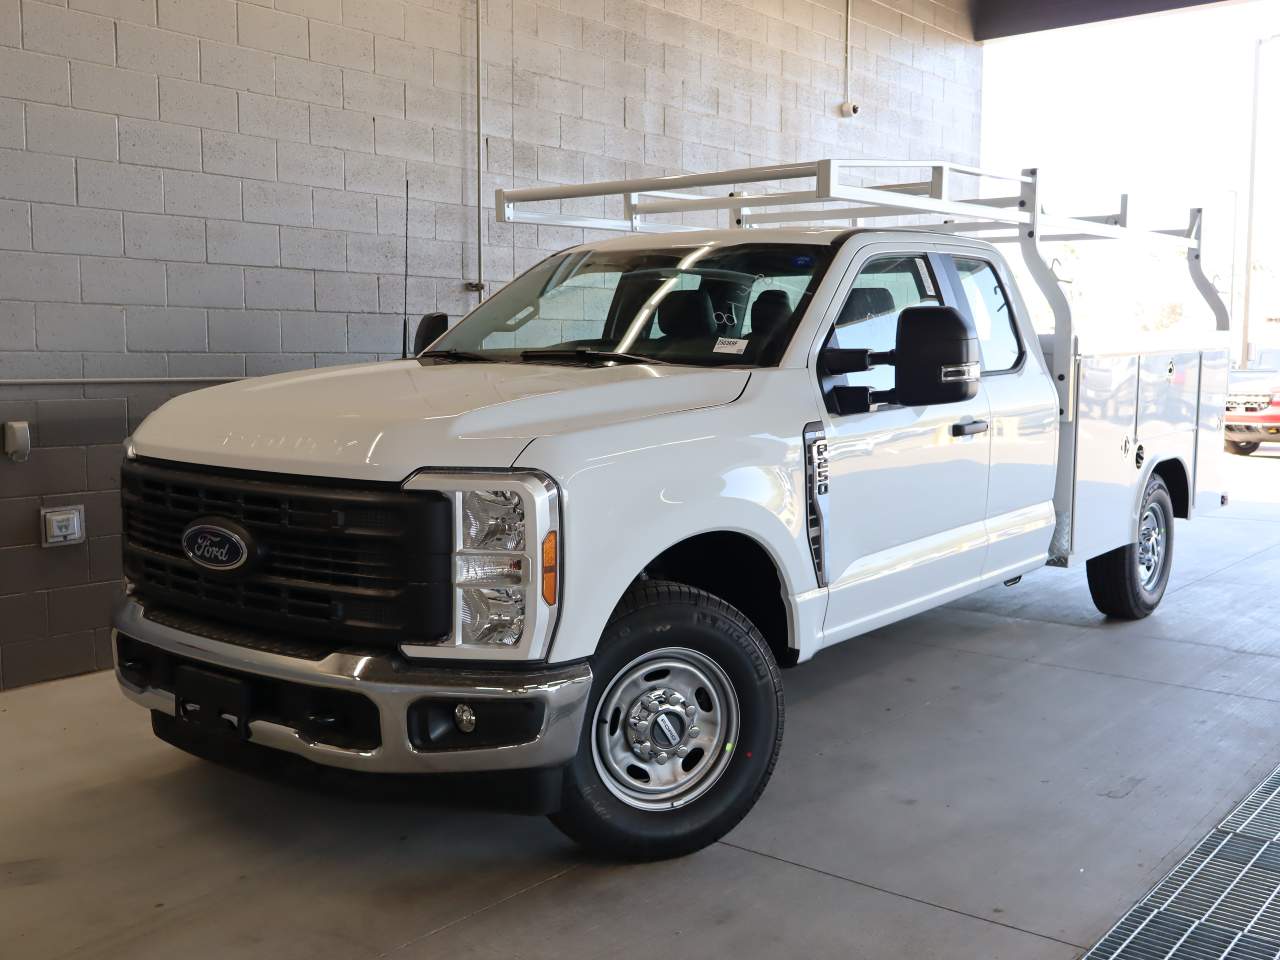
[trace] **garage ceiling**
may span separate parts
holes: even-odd
[[[1041,0],[1032,4],[1022,0],[975,0],[973,15],[975,40],[987,40],[1082,24],[1202,5],[1205,0]]]

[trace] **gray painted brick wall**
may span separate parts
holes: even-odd
[[[438,308],[459,316],[475,302],[462,283],[474,274],[474,3],[467,0],[63,0],[0,0],[0,418],[35,422],[37,449],[26,465],[0,460],[0,687],[106,666],[106,613],[119,590],[118,443],[149,411],[190,384],[14,386],[19,378],[240,376],[398,355],[404,287],[404,182],[410,183],[409,307],[416,314]],[[548,0],[484,0],[485,204],[491,207],[494,187],[726,168],[831,155],[977,160],[981,52],[972,41],[968,0],[853,0],[850,79],[859,117],[842,120],[845,0]],[[582,238],[581,230],[496,224],[489,213],[484,236],[486,279],[499,284],[541,257]],[[90,538],[82,547],[39,548],[38,507],[84,501]]]

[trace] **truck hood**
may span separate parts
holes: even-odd
[[[421,467],[509,468],[529,442],[537,437],[607,426],[625,421],[729,403],[741,395],[751,374],[746,370],[654,365],[619,365],[604,367],[511,363],[462,363],[409,360],[302,371],[231,383],[178,396],[148,416],[132,437],[137,456],[233,468],[395,482]]]

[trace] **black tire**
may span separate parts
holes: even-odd
[[[1260,446],[1260,442],[1239,441],[1225,440],[1225,447],[1227,452],[1241,456],[1247,456],[1257,451]]]
[[[1162,538],[1157,569],[1149,576],[1141,562],[1142,553],[1139,543],[1129,544],[1087,561],[1087,578],[1092,599],[1097,609],[1109,617],[1130,620],[1144,619],[1155,610],[1164,595],[1172,566],[1174,539],[1174,513],[1169,491],[1163,479],[1153,475],[1147,486],[1139,513],[1140,531],[1150,510],[1159,512]]]
[[[632,586],[621,600],[605,630],[593,662],[594,682],[577,756],[566,769],[561,809],[550,818],[560,830],[596,854],[627,860],[655,860],[685,855],[715,842],[737,824],[755,804],[771,776],[783,737],[784,705],[779,669],[767,644],[753,624],[736,608],[705,591],[667,581],[643,581]],[[618,737],[631,737],[625,724],[630,715],[611,708],[608,716],[596,717],[603,696],[622,697],[626,681],[648,665],[641,661],[649,655],[680,655],[681,650],[701,663],[710,660],[737,699],[718,714],[717,727],[736,733],[722,748],[696,752],[691,768],[674,759],[662,762],[676,776],[674,763],[703,776],[700,792],[676,808],[638,809],[635,796],[628,800],[628,784],[610,768],[606,746]],[[686,734],[698,723],[710,726],[712,711],[695,709]],[[625,755],[632,740],[615,741]],[[655,724],[651,739],[656,747],[660,738]],[[732,727],[728,723],[734,708],[739,712]],[[696,697],[699,704],[713,702]]]

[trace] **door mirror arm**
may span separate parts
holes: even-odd
[[[852,349],[828,347],[820,354],[820,370],[825,377],[864,372],[881,365],[893,365],[895,361],[895,351],[873,351],[865,349]]]
[[[829,392],[828,397],[832,412],[840,416],[845,416],[870,412],[874,405],[897,403],[896,390],[874,390],[868,387],[858,386],[834,386]]]
[[[866,349],[851,349],[828,347],[822,351],[819,360],[819,368],[823,379],[854,373],[860,373],[882,365],[894,365],[896,358],[895,351],[873,351]],[[825,391],[832,412],[842,416],[869,412],[873,404],[894,403],[894,390],[877,391],[867,387],[846,386],[831,384]]]

